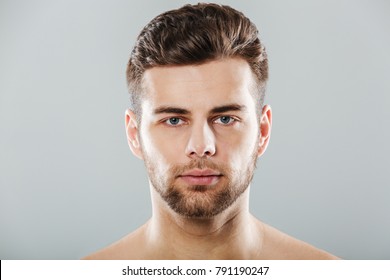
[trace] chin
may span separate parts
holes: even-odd
[[[216,191],[215,186],[205,186],[202,185],[198,186],[192,186],[185,191],[172,191],[163,198],[168,204],[173,211],[182,216],[190,218],[205,219],[213,218],[231,206],[238,197],[232,192],[227,189]]]

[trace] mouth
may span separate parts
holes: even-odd
[[[193,170],[191,170],[180,175],[179,178],[183,180],[185,182],[190,185],[203,185],[205,186],[212,185],[216,184],[223,175],[220,173],[216,171],[208,169],[203,170],[197,169]]]

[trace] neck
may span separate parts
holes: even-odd
[[[262,233],[260,223],[249,212],[249,187],[230,207],[221,213],[211,218],[189,218],[178,214],[171,210],[154,190],[152,190],[153,211],[153,215],[146,227],[147,244],[150,245],[150,251],[153,255],[152,258],[179,259],[249,259],[254,258],[260,253],[262,244]]]

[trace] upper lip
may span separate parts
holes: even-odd
[[[198,177],[207,176],[219,176],[222,174],[214,170],[210,169],[194,169],[185,172],[180,175],[181,176],[194,176]]]

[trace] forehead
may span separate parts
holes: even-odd
[[[251,95],[254,85],[254,78],[248,63],[244,60],[239,58],[232,58],[208,62],[200,65],[154,67],[144,72],[143,85],[145,95],[143,103],[143,107],[152,107],[164,105],[169,106],[173,105],[177,106],[207,108],[220,105],[222,103],[229,103],[233,102],[240,103],[254,103]]]

